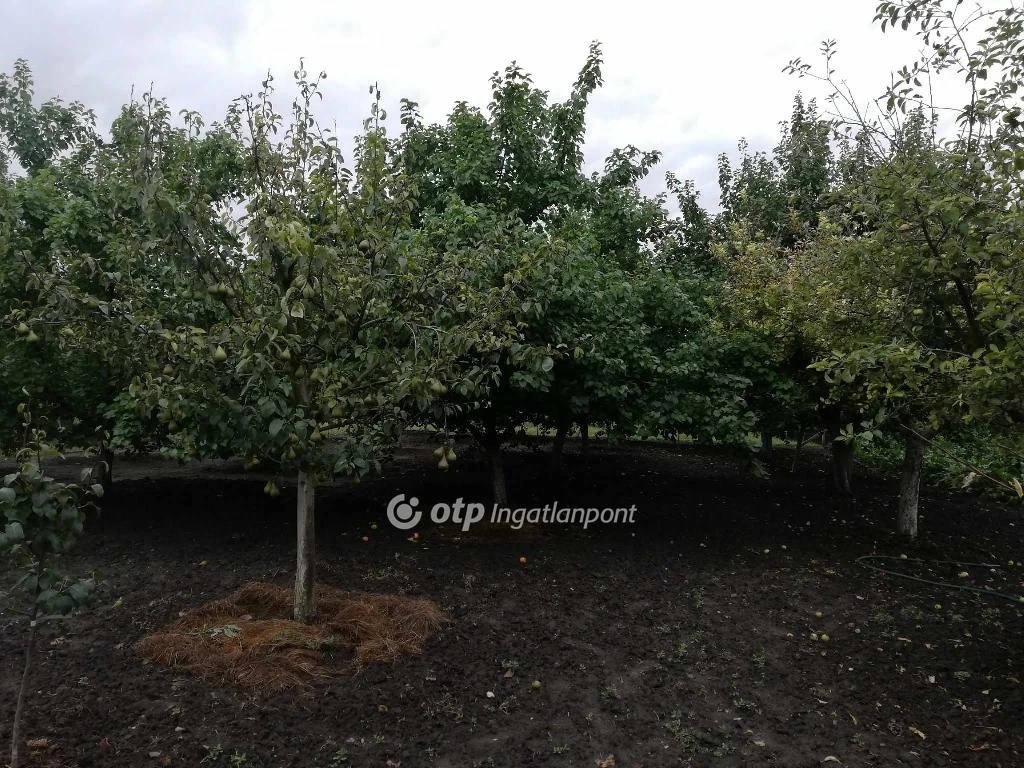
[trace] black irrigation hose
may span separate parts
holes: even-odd
[[[900,562],[912,562],[928,564],[947,564],[985,568],[1002,568],[999,564],[943,560],[929,560],[880,555],[866,555],[858,558],[855,562],[861,566],[880,573],[947,589],[959,591],[971,592],[988,597],[1000,598],[1019,605],[1024,602],[1024,596],[1016,596],[989,589],[938,581],[919,577],[880,567],[869,562],[871,560],[894,560]]]

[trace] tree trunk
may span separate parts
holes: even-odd
[[[843,494],[852,495],[853,453],[853,447],[849,442],[833,439],[831,445],[833,475],[836,487]]]
[[[761,441],[761,451],[763,458],[770,459],[773,454],[773,437],[770,431],[762,431],[760,435]]]
[[[304,623],[310,623],[316,614],[314,594],[316,563],[315,508],[315,480],[300,469],[298,476],[297,503],[297,559],[294,601],[294,620]]]
[[[492,476],[492,486],[494,503],[500,507],[508,507],[508,496],[501,445],[502,441],[497,428],[497,415],[493,406],[486,416],[486,432],[484,438],[484,445],[490,461]]]
[[[105,490],[109,490],[112,482],[113,453],[105,442],[101,442],[97,454],[97,460],[91,471],[91,478],[93,483],[97,483],[103,486]]]
[[[11,755],[11,768],[19,768],[20,763],[21,739],[20,733],[24,710],[31,664],[34,652],[37,628],[37,609],[34,605],[30,621],[28,637],[26,643],[22,677],[17,697],[12,728]]]
[[[804,440],[804,430],[801,428],[798,432],[796,445],[793,460],[791,467],[791,474],[795,473],[796,471],[800,455]]]
[[[492,444],[488,450],[492,472],[492,483],[494,503],[501,507],[508,507],[508,502],[507,486],[504,469],[503,457],[500,444]]]
[[[570,422],[566,419],[559,422],[553,442],[550,460],[550,471],[553,477],[559,477],[562,473],[563,467],[564,447],[570,426]]]
[[[590,428],[589,416],[584,416],[581,420],[580,424],[581,442],[581,449],[580,454],[584,472],[586,472],[589,455],[589,426]]]
[[[920,484],[924,451],[924,442],[915,434],[909,433],[905,440],[905,452],[903,465],[898,508],[897,529],[899,534],[906,536],[912,540],[916,538],[918,530],[918,512]]]

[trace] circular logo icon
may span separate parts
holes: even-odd
[[[423,513],[418,509],[419,499],[412,496],[407,503],[404,494],[399,494],[391,499],[387,506],[387,516],[390,523],[399,530],[408,530],[414,528],[420,521]]]

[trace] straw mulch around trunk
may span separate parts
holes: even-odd
[[[432,601],[388,595],[347,592],[323,585],[316,590],[317,619],[308,625],[292,620],[292,593],[288,589],[265,583],[249,583],[225,599],[210,602],[182,616],[178,621],[141,639],[135,649],[145,658],[162,665],[187,669],[198,676],[232,681],[246,687],[272,690],[310,684],[371,661],[393,661],[404,655],[420,654],[424,640],[448,620],[439,606]]]

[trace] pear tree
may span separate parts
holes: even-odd
[[[845,191],[850,217],[858,222],[838,249],[837,271],[851,283],[870,287],[887,297],[882,314],[860,334],[854,334],[819,363],[833,380],[859,387],[878,414],[868,432],[883,421],[905,441],[898,530],[909,537],[916,537],[919,485],[924,448],[937,433],[978,422],[994,430],[1018,430],[1022,418],[1020,392],[1021,286],[1020,279],[1021,171],[1024,166],[1024,133],[1019,92],[1024,80],[1024,11],[1015,4],[978,8],[946,0],[881,2],[874,19],[882,29],[913,29],[925,47],[919,59],[898,70],[871,112],[866,112],[836,75],[834,42],[825,43],[823,70],[795,59],[788,69],[798,75],[816,78],[830,88],[833,126],[852,135],[869,158],[866,169]],[[964,105],[950,110],[935,102],[929,78],[950,78],[964,85]],[[1016,478],[1006,486],[1023,496]]]
[[[84,338],[94,334],[121,339],[144,360],[113,405],[118,434],[153,442],[178,459],[241,456],[280,475],[294,473],[297,489],[297,560],[294,616],[307,623],[314,615],[316,485],[331,478],[359,478],[375,470],[394,448],[406,422],[443,392],[448,361],[463,352],[490,310],[458,280],[461,268],[446,251],[427,248],[423,234],[411,226],[412,190],[386,135],[378,90],[350,169],[343,161],[337,137],[320,128],[312,112],[323,75],[313,79],[301,68],[295,72],[298,95],[287,120],[274,109],[270,76],[258,93],[235,100],[223,121],[206,126],[199,114],[183,113],[184,127],[173,126],[165,102],[150,98],[126,109],[93,164],[108,191],[120,194],[117,247],[104,250],[105,291],[98,294],[72,280],[78,268],[49,275],[50,310]],[[65,258],[75,267],[90,263],[95,254],[70,248]],[[281,493],[274,478],[264,488],[272,497]]]

